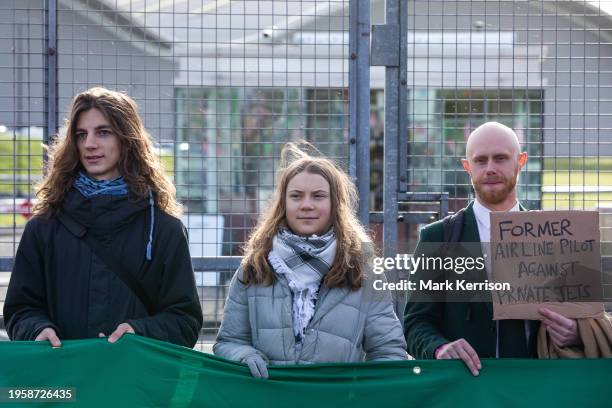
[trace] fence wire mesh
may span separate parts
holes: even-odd
[[[530,209],[557,210],[595,210],[600,212],[601,240],[605,243],[612,241],[612,135],[612,106],[607,90],[612,84],[612,1],[410,1],[408,5],[408,152],[405,164],[409,192],[448,193],[450,212],[463,207],[474,197],[471,183],[460,162],[465,155],[465,142],[470,132],[485,121],[498,121],[514,128],[529,159],[521,174],[518,190],[520,202]],[[372,142],[381,149],[384,133],[380,85],[374,85],[381,74],[372,74]],[[416,245],[420,224],[399,224],[399,251],[411,253]],[[434,220],[437,204],[407,201],[399,204],[408,212],[430,211]],[[608,300],[612,296],[611,264],[607,257],[604,261],[604,295]],[[372,173],[372,185],[384,177],[380,162]],[[372,20],[379,23],[383,21],[382,9],[374,6]],[[372,193],[376,208],[382,208],[382,194]],[[610,255],[609,245],[603,245],[604,255]]]

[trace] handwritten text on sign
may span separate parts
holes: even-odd
[[[491,245],[490,250],[492,277],[495,282],[509,282],[512,289],[508,291],[501,291],[493,293],[494,319],[537,319],[542,318],[538,310],[544,306],[571,318],[588,317],[594,316],[603,311],[600,265],[599,226],[599,213],[592,211],[548,211],[530,212],[491,212]]]

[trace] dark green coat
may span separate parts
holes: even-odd
[[[463,338],[472,346],[481,358],[496,358],[496,322],[492,319],[493,311],[491,302],[469,303],[434,302],[424,303],[411,302],[409,294],[404,316],[404,329],[409,354],[418,359],[433,359],[435,350],[440,346],[446,343]],[[481,242],[472,203],[468,205],[464,214],[462,232],[460,242]],[[444,234],[442,221],[438,221],[423,228],[420,233],[419,242],[414,254],[420,254],[424,252],[422,244],[430,242],[443,242]],[[531,335],[530,350],[535,352],[535,340],[539,322],[535,322],[530,327]],[[482,256],[480,249],[477,253],[470,256]]]

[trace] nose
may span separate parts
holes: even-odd
[[[88,133],[85,139],[84,143],[84,147],[89,150],[95,149],[97,146],[97,140],[95,136],[95,135]]]
[[[308,198],[303,198],[305,199],[301,202],[300,209],[303,210],[309,210],[313,209],[313,205],[311,200]]]
[[[496,170],[495,163],[491,160],[489,160],[487,164],[486,170],[486,174],[496,174]]]

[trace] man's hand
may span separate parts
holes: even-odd
[[[114,343],[120,339],[125,333],[130,333],[134,334],[135,332],[133,328],[127,323],[121,323],[115,330],[108,338],[109,343]],[[98,337],[104,337],[104,333],[100,333]]]
[[[568,318],[547,308],[542,308],[538,310],[543,317],[542,322],[545,326],[547,331],[548,332],[553,343],[559,347],[563,347],[580,344],[581,342],[578,332],[577,323],[575,319]]]
[[[61,347],[61,343],[54,329],[49,327],[42,330],[35,339],[35,341],[48,341],[50,342],[52,347],[56,348]]]
[[[479,371],[482,367],[478,355],[469,343],[464,339],[462,338],[455,341],[442,345],[436,349],[435,354],[436,359],[462,359],[468,368],[474,376],[479,376]]]

